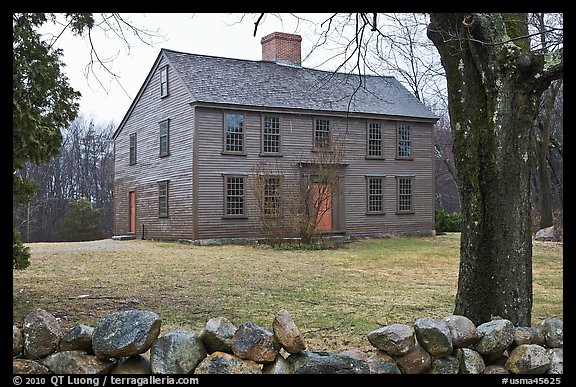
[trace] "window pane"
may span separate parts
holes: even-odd
[[[273,117],[269,116],[264,118],[263,143],[263,153],[280,153],[280,121],[279,117]]]
[[[280,178],[276,177],[266,178],[264,186],[264,214],[268,216],[279,216],[280,212]]]
[[[168,214],[167,202],[168,198],[167,196],[168,192],[168,183],[166,182],[161,182],[163,183],[159,183],[159,191],[158,196],[159,202],[158,200],[159,206],[159,216],[164,216]]]
[[[129,153],[129,163],[131,164],[135,164],[136,162],[136,135],[135,133],[130,135],[129,140],[130,141],[129,148],[130,148]]]
[[[162,155],[167,154],[169,153],[168,144],[168,121],[160,123],[160,154]]]
[[[314,143],[315,147],[320,148],[324,148],[330,146],[330,131],[329,120],[319,120],[321,119],[315,121]]]
[[[411,149],[410,130],[409,126],[403,124],[398,126],[398,157],[411,157]]]
[[[381,157],[382,155],[382,124],[378,123],[370,123],[368,131],[368,156]]]
[[[161,96],[166,96],[168,93],[167,71],[167,67],[165,67],[161,69],[160,74],[160,90]]]
[[[383,210],[383,178],[368,178],[368,212],[373,213],[381,213]]]
[[[398,184],[399,195],[398,198],[398,207],[399,211],[411,211],[412,209],[411,205],[412,199],[411,201],[412,195],[411,184],[412,180],[408,178],[400,178]]]
[[[226,215],[244,215],[244,177],[227,177],[226,192]]]
[[[225,150],[231,152],[243,152],[243,115],[237,114],[226,114],[225,135]]]

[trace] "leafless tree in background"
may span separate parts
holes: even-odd
[[[553,81],[543,94],[540,101],[539,112],[533,124],[531,157],[532,161],[532,175],[531,184],[532,196],[533,231],[554,225],[558,230],[562,230],[563,208],[562,195],[563,187],[562,174],[563,156],[562,152],[563,136],[563,80]],[[538,52],[547,53],[561,47],[563,37],[562,33],[563,19],[560,14],[532,13],[529,19],[529,31],[535,36],[531,41],[531,49]]]
[[[94,208],[102,208],[102,223],[106,236],[111,236],[113,228],[113,187],[114,175],[112,134],[114,129],[113,124],[105,125],[97,124],[80,116],[63,133],[63,143],[59,154],[48,162],[38,165],[30,162],[19,172],[39,184],[36,195],[28,205],[13,209],[13,222],[18,228],[25,242],[41,241],[59,241],[60,222],[65,213],[69,201],[84,198],[88,199]]]

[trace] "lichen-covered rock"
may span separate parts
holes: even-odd
[[[421,374],[427,372],[431,365],[431,357],[429,353],[425,350],[417,343],[417,344],[410,349],[407,353],[402,356],[395,357],[395,360],[401,370],[403,374]]]
[[[545,341],[545,337],[541,329],[537,327],[516,327],[514,333],[514,340],[513,345],[518,346],[524,344],[535,344],[539,345],[544,346],[546,345]]]
[[[201,332],[199,336],[203,342],[208,353],[219,352],[231,352],[232,339],[237,328],[231,321],[224,317],[219,317],[215,318],[212,318],[207,322],[205,327]]]
[[[63,334],[60,324],[53,315],[42,309],[36,309],[35,311],[27,315],[23,323],[22,333],[24,338],[24,357],[30,359],[40,359],[54,352],[57,348]]]
[[[271,363],[265,364],[262,368],[262,374],[292,374],[291,366],[284,357],[279,354],[278,355],[275,360]]]
[[[482,373],[485,374],[510,374],[510,373],[504,366],[500,365],[488,365]]]
[[[75,326],[63,336],[59,344],[58,350],[63,351],[82,350],[89,354],[92,354],[92,335],[95,328],[81,324]]]
[[[444,320],[436,320],[429,317],[417,319],[414,325],[415,334],[419,344],[431,355],[437,357],[447,356],[451,354],[453,350],[452,340],[449,328]]]
[[[273,333],[266,329],[251,322],[245,322],[239,326],[232,339],[232,343],[231,347],[234,355],[242,359],[254,361],[258,363],[269,363],[274,361],[280,350],[280,346]]]
[[[533,344],[524,344],[517,347],[512,351],[508,360],[505,365],[506,369],[515,374],[541,374],[547,371],[550,365],[550,359],[544,347]]]
[[[431,366],[428,373],[433,374],[457,374],[459,371],[459,359],[455,356],[444,356],[446,357],[441,357],[433,359]]]
[[[401,356],[407,353],[415,346],[416,342],[413,328],[404,324],[393,324],[374,330],[367,335],[368,341],[375,347],[380,350],[384,351],[393,356]]]
[[[458,348],[455,352],[459,362],[460,366],[459,373],[466,374],[481,374],[485,370],[486,366],[484,361],[481,355],[477,351],[467,348]]]
[[[475,348],[476,351],[481,354],[488,354],[502,352],[513,343],[515,330],[513,324],[508,320],[504,319],[500,319],[487,322],[482,324],[477,327],[478,334],[480,339]]]
[[[52,373],[59,374],[106,374],[110,372],[116,363],[116,360],[108,359],[100,359],[93,355],[89,355],[83,351],[66,351],[55,353],[45,358],[42,362],[46,367],[50,369]]]
[[[303,351],[299,353],[288,356],[287,360],[291,365],[294,374],[369,374],[369,368],[367,362],[338,354],[330,352]]]
[[[370,374],[402,374],[395,360],[389,355],[385,352],[381,351],[377,351],[366,359],[369,368]]]
[[[194,369],[194,374],[261,374],[262,372],[260,365],[253,361],[241,359],[233,355],[218,351],[211,354],[201,361],[199,365]]]
[[[136,355],[128,357],[121,358],[115,366],[110,373],[113,374],[152,374],[152,372],[149,359],[142,355]]]
[[[22,334],[19,328],[14,325],[13,326],[13,357],[15,357],[21,355],[23,348],[24,342]]]
[[[458,315],[451,315],[444,318],[443,320],[446,324],[450,332],[453,346],[453,348],[470,348],[477,342],[478,338],[477,328],[471,320],[464,316]]]
[[[129,310],[130,311],[116,312],[103,317],[97,321],[92,337],[92,344],[95,355],[100,358],[116,358],[133,356],[146,352],[160,333],[161,320],[157,314],[149,311]]]
[[[547,350],[550,361],[550,366],[548,370],[548,374],[563,374],[563,348],[551,348]]]
[[[299,330],[289,312],[283,309],[278,312],[273,322],[273,332],[281,346],[289,353],[292,354],[298,353],[304,351],[306,347],[304,340]]]
[[[540,327],[545,337],[546,345],[551,348],[559,348],[563,347],[563,321],[557,318],[550,317],[546,319],[541,322]]]
[[[156,374],[186,374],[191,373],[198,364],[207,356],[207,352],[203,343],[196,334],[177,329],[166,334],[155,340],[150,349],[150,361],[152,372]]]
[[[49,374],[50,370],[43,365],[33,360],[25,359],[17,359],[13,358],[13,374]]]

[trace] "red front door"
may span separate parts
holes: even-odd
[[[333,226],[332,219],[332,188],[330,184],[314,183],[313,186],[313,203],[317,218],[316,229],[319,231],[331,231]]]
[[[136,192],[133,191],[129,192],[129,233],[135,233],[136,218],[135,215],[135,193]]]

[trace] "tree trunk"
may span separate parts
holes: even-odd
[[[555,82],[543,95],[542,102],[539,110],[539,114],[536,120],[536,125],[534,136],[536,145],[535,149],[536,161],[538,192],[538,205],[540,217],[539,226],[540,229],[552,226],[553,222],[552,200],[551,185],[549,177],[548,166],[549,150],[552,137],[552,130],[555,101],[561,86],[561,82]]]
[[[538,148],[537,153],[537,179],[536,179],[538,186],[538,204],[540,217],[539,224],[539,229],[546,228],[553,225],[552,202],[550,180],[548,174],[548,151],[550,134],[550,130],[549,126],[545,125],[540,121],[538,124],[542,137],[537,143]]]
[[[454,142],[453,146],[462,208],[462,226],[458,288],[454,313],[466,316],[476,324],[488,321],[494,316],[506,318],[516,325],[530,326],[532,303],[532,255],[530,201],[530,166],[529,161],[530,131],[538,110],[540,96],[554,77],[561,76],[561,52],[544,61],[544,55],[529,53],[529,43],[526,38],[511,39],[527,35],[527,14],[431,14],[428,34],[438,50],[447,76],[449,107]]]

